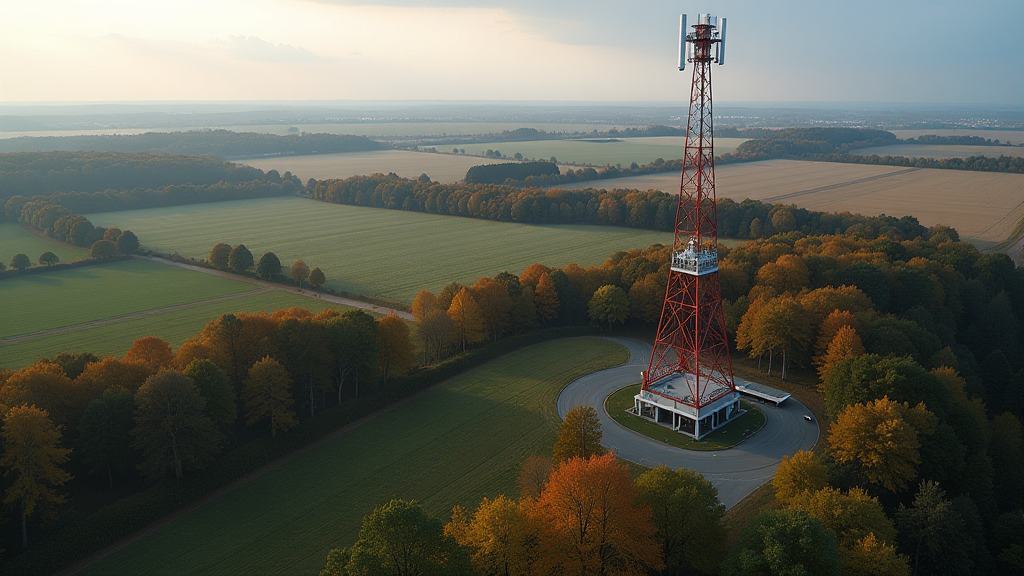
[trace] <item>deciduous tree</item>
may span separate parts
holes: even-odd
[[[392,313],[377,320],[378,327],[377,340],[378,358],[383,379],[385,386],[390,375],[401,375],[415,364],[415,353],[410,337],[410,331],[408,326],[397,314]]]
[[[857,404],[847,407],[829,428],[829,440],[835,459],[840,462],[857,462],[868,481],[891,491],[902,489],[917,476],[917,466],[921,463],[920,450],[920,438],[934,432],[937,420],[933,414],[927,410],[923,403],[913,408],[908,405],[895,402],[885,397],[863,404]]]
[[[841,546],[839,552],[844,576],[910,576],[911,572],[907,556],[898,553],[895,546],[879,539],[873,534],[869,534],[862,539],[858,540],[850,545]]]
[[[531,510],[532,519],[540,527],[542,559],[554,574],[614,574],[643,575],[652,570],[660,570],[664,566],[650,507],[637,503],[633,484],[625,467],[617,462],[613,453],[587,458],[574,458],[562,463],[553,471],[547,486]]]
[[[559,463],[575,458],[588,458],[592,456],[605,454],[606,450],[600,442],[602,437],[601,425],[595,409],[589,406],[577,406],[569,411],[561,425],[557,441],[553,448],[555,462]]]
[[[93,243],[90,249],[90,256],[95,259],[107,259],[113,257],[116,253],[116,247],[114,243],[106,240],[100,240],[94,243]]]
[[[183,477],[184,472],[200,468],[213,460],[220,449],[222,437],[205,411],[205,401],[191,379],[176,371],[164,371],[147,379],[135,395],[137,407],[134,417],[135,423],[132,445],[142,452],[142,461],[138,467],[149,478],[156,479],[170,471],[179,479]]]
[[[724,525],[725,506],[719,502],[717,489],[699,473],[684,469],[674,471],[665,466],[660,466],[646,472],[636,479],[636,486],[640,501],[651,507],[667,570],[670,574],[688,574],[696,570],[705,573],[716,573],[727,537]]]
[[[297,259],[291,266],[289,271],[292,279],[296,284],[301,287],[303,282],[309,277],[310,269],[306,263],[301,259]]]
[[[311,271],[308,278],[308,282],[311,288],[318,290],[325,284],[326,280],[325,273],[318,267],[314,267]]]
[[[412,311],[414,319],[418,322],[422,321],[425,317],[436,309],[436,296],[426,290],[421,290],[414,299],[412,305]]]
[[[86,408],[79,423],[79,436],[77,444],[83,461],[88,465],[92,475],[107,474],[109,486],[113,490],[113,471],[123,473],[130,470],[134,461],[134,451],[131,446],[132,432],[134,425],[133,414],[136,406],[133,394],[121,388],[113,388],[105,391],[101,397],[90,402]]]
[[[280,260],[274,252],[266,252],[261,257],[256,268],[256,273],[260,278],[269,279],[273,276],[280,275],[282,268]]]
[[[441,361],[447,358],[453,348],[457,347],[459,340],[459,333],[455,323],[445,311],[435,310],[427,314],[419,323],[416,328],[416,336],[420,342],[424,357],[424,364]]]
[[[206,412],[214,422],[224,427],[234,423],[237,417],[237,408],[236,397],[227,374],[212,362],[204,359],[197,359],[190,362],[184,370],[184,375],[193,380],[200,394],[206,401]]]
[[[453,321],[461,343],[462,351],[466,350],[468,344],[476,344],[485,338],[483,314],[475,299],[467,288],[463,288],[453,299],[448,311],[448,315]]]
[[[42,506],[64,503],[64,496],[57,493],[56,489],[68,482],[72,477],[59,466],[67,461],[70,450],[59,447],[62,432],[51,421],[47,412],[34,406],[22,405],[10,409],[5,417],[2,432],[5,449],[0,465],[11,482],[5,493],[4,504],[19,504],[21,508],[21,524],[22,546],[28,548],[27,520]]]
[[[228,268],[229,257],[232,250],[231,246],[225,243],[218,243],[212,248],[208,258],[209,263],[219,269],[224,270]]]
[[[31,262],[28,256],[24,254],[19,253],[14,255],[11,262],[11,268],[18,270],[23,270],[31,266]]]
[[[266,357],[253,365],[245,382],[242,393],[243,407],[247,425],[252,426],[261,421],[268,421],[271,435],[276,436],[277,431],[286,431],[298,425],[293,408],[294,401],[290,391],[291,379],[282,365],[273,358]]]
[[[126,230],[119,235],[115,243],[116,251],[121,254],[131,254],[138,250],[140,246],[140,243],[136,235],[130,230]]]
[[[842,573],[836,537],[823,526],[821,522],[803,510],[768,511],[762,512],[750,522],[741,534],[739,543],[732,549],[723,564],[721,573],[725,576],[769,576],[799,574],[822,576],[837,576]]]
[[[558,311],[560,306],[559,297],[555,286],[548,273],[542,273],[536,286],[534,299],[536,308],[537,315],[543,324],[548,325],[558,319]]]
[[[826,382],[833,368],[838,362],[847,358],[862,355],[866,352],[859,336],[851,326],[842,326],[836,333],[823,355],[816,359],[820,383]],[[824,389],[823,383],[820,388]]]
[[[828,471],[815,454],[809,451],[800,450],[791,456],[783,456],[772,481],[776,499],[787,504],[801,494],[807,491],[815,491],[828,487]]]
[[[798,494],[789,501],[789,507],[805,510],[823,523],[825,527],[836,534],[841,545],[850,545],[872,534],[881,542],[895,544],[896,532],[891,521],[887,517],[879,501],[859,488],[855,487],[846,492],[829,486],[818,490],[804,491]]]
[[[140,363],[148,367],[151,371],[156,372],[169,365],[174,356],[170,346],[167,342],[159,338],[151,336],[148,336],[135,341],[125,357],[125,362],[133,362]]]
[[[359,395],[359,374],[368,374],[377,361],[378,350],[377,345],[378,325],[372,316],[360,310],[351,310],[326,322],[326,351],[333,365],[334,371],[338,376],[338,404],[342,402],[345,383],[351,378],[355,385],[355,397]]]
[[[228,259],[228,268],[233,272],[241,274],[252,268],[254,264],[254,259],[252,254],[248,248],[243,244],[239,244],[230,251]]]
[[[478,572],[498,576],[529,575],[537,572],[539,550],[537,529],[529,514],[530,501],[518,502],[501,495],[492,500],[484,497],[471,519],[466,519],[464,511],[458,507],[453,511],[452,521],[445,526],[445,534],[455,539],[458,544],[471,550],[471,562]]]
[[[59,262],[59,257],[51,251],[47,251],[40,254],[38,260],[39,264],[47,266],[51,266],[54,264]]]
[[[522,463],[516,484],[520,491],[520,497],[523,498],[537,499],[543,491],[547,484],[552,470],[552,459],[544,456],[534,455],[528,458]]]
[[[589,316],[592,321],[597,324],[607,323],[610,331],[613,323],[624,323],[628,317],[630,309],[630,304],[628,296],[619,286],[606,285],[597,289],[588,305]]]

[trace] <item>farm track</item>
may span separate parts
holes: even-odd
[[[197,307],[206,304],[243,298],[270,291],[270,288],[260,288],[255,290],[208,299],[200,301],[149,310],[98,320],[80,323],[42,331],[0,339],[0,345],[7,345],[70,332],[85,328],[109,325],[129,320]]]
[[[904,170],[857,179],[791,193],[776,196],[762,199],[763,202],[771,203],[816,193],[869,182],[919,171],[921,168],[910,168]]]
[[[412,314],[408,312],[380,306],[352,299],[295,288],[247,277],[187,264],[168,261],[160,258],[144,256],[137,257],[162,264],[240,281],[262,287],[263,290],[244,293],[247,295],[272,290],[286,291],[308,297],[315,297],[320,300],[360,309],[379,314],[394,313],[404,320],[414,321]]]

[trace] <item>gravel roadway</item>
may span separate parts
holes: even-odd
[[[631,357],[626,364],[585,376],[571,383],[560,393],[557,404],[559,415],[563,418],[570,409],[584,404],[596,408],[603,430],[603,444],[616,452],[619,457],[650,467],[666,465],[674,469],[685,468],[700,472],[718,488],[720,501],[729,509],[761,485],[771,480],[782,457],[800,450],[809,450],[816,444],[819,434],[817,422],[808,423],[803,416],[812,412],[791,397],[779,407],[769,404],[758,404],[766,417],[765,426],[759,433],[736,447],[719,451],[691,451],[670,446],[623,427],[610,418],[604,407],[605,399],[613,392],[623,387],[640,381],[639,371],[647,369],[652,346],[639,340],[628,338],[609,338],[627,348]]]

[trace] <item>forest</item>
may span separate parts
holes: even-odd
[[[251,132],[240,132],[219,129],[182,132],[151,132],[135,135],[116,135],[45,137],[23,137],[0,140],[0,153],[12,152],[67,151],[103,151],[123,153],[160,153],[176,155],[213,155],[223,159],[261,156],[323,154],[390,149],[390,145],[361,136],[327,134],[323,133],[277,135]]]
[[[498,221],[540,224],[585,224],[619,226],[643,229],[669,231],[673,230],[677,201],[671,195],[658,191],[582,189],[576,190],[521,188],[508,185],[478,184],[447,184],[402,178],[392,174],[375,174],[339,180],[333,179],[307,182],[306,193],[312,199],[334,203],[478,218]],[[905,238],[922,234],[924,230],[914,217],[864,216],[859,214],[818,212],[792,206],[776,206],[749,199],[739,203],[724,198],[718,202],[719,235],[731,238],[765,238],[777,233],[798,232],[806,234],[865,233],[873,236],[892,232]]]

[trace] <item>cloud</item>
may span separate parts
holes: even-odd
[[[275,44],[254,36],[230,36],[226,45],[228,53],[234,58],[247,61],[273,63],[302,63],[319,62],[326,59],[309,50],[288,44]]]

